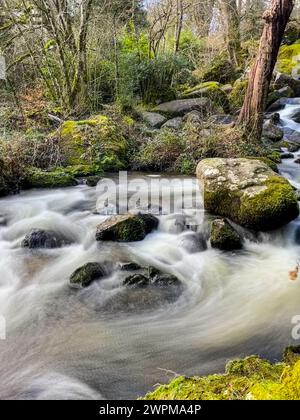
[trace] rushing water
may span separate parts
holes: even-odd
[[[261,235],[254,241],[247,240],[243,251],[236,253],[223,253],[213,249],[201,250],[195,246],[195,234],[184,230],[176,215],[163,216],[158,231],[149,235],[143,242],[130,244],[95,243],[95,227],[104,217],[95,213],[96,190],[80,184],[76,188],[25,192],[18,196],[0,199],[0,314],[7,320],[7,340],[0,340],[0,398],[53,399],[59,398],[72,399],[118,399],[135,398],[152,389],[155,384],[168,381],[174,373],[192,375],[222,371],[227,360],[255,353],[277,361],[280,357],[284,346],[298,343],[292,340],[292,318],[300,313],[300,281],[290,282],[289,273],[300,259],[300,220],[295,221],[280,231]],[[177,276],[186,285],[180,295],[172,291],[150,289],[128,290],[121,285],[126,274],[117,269],[118,261],[135,261],[143,265],[151,265]],[[89,261],[111,261],[115,268],[109,277],[93,284],[85,290],[71,290],[68,285],[68,278],[75,269]],[[21,239],[32,228],[50,229],[63,234],[72,244],[60,249],[32,251],[20,248]],[[296,186],[300,187],[300,171],[291,158],[282,165],[281,170]],[[288,118],[290,110],[286,109],[281,112],[284,124],[300,130]],[[199,215],[196,211],[193,215],[196,221]]]

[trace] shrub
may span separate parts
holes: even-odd
[[[174,99],[176,96],[175,86],[178,78],[182,82],[182,71],[186,63],[182,58],[171,55],[161,55],[156,58],[145,58],[141,59],[136,53],[128,54],[122,59],[121,95],[128,98],[132,94],[140,97],[145,104],[154,104],[160,101],[166,101]]]
[[[238,76],[237,72],[231,63],[222,54],[213,58],[213,60],[209,62],[201,68],[194,71],[194,76],[199,80],[197,81],[202,82],[215,81],[224,84],[229,83],[235,80]]]

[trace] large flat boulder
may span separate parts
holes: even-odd
[[[197,168],[197,176],[204,195],[204,202],[205,208],[209,213],[229,218],[236,223],[246,228],[258,231],[267,231],[276,229],[281,227],[298,217],[299,213],[299,207],[293,189],[286,179],[283,178],[270,169],[266,164],[258,160],[242,158],[240,159],[226,159],[217,158],[213,159],[206,159],[200,162]]]
[[[188,99],[176,100],[161,104],[157,106],[153,111],[164,114],[172,117],[183,116],[190,112],[195,110],[200,112],[205,115],[211,107],[211,101],[207,98],[197,98],[193,99]]]

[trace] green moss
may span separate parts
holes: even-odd
[[[234,68],[232,64],[228,61],[227,57],[221,55],[216,57],[212,61],[207,64],[202,65],[201,67],[193,72],[194,77],[200,82],[208,82],[213,80],[223,84],[232,82],[234,80],[238,77],[237,71]]]
[[[245,96],[248,85],[248,80],[238,80],[233,84],[233,88],[229,96],[229,98],[230,104],[233,110],[235,111],[239,110],[242,106],[244,101]]]
[[[54,171],[47,172],[36,168],[28,168],[25,174],[25,178],[23,182],[23,188],[29,189],[30,188],[54,188],[74,186],[78,184],[77,183],[74,177],[63,170],[62,169],[58,169]]]
[[[66,121],[62,126],[60,133],[63,152],[66,158],[67,165],[71,166],[84,165],[97,165],[100,170],[119,170],[124,168],[127,147],[127,143],[117,123],[107,116],[99,115],[88,120],[76,121]]]
[[[267,155],[267,158],[277,164],[281,163],[281,153],[276,151],[272,151],[271,153]]]
[[[299,208],[296,196],[289,183],[284,179],[275,175],[269,178],[265,184],[267,188],[265,190],[253,197],[241,198],[241,205],[239,211],[239,217],[240,224],[251,229],[255,227],[256,230],[263,230],[261,231],[272,230],[278,226],[278,221],[282,220],[282,224],[285,224],[285,220],[292,220],[298,217],[299,213]]]
[[[188,378],[181,376],[176,378],[168,384],[160,386],[152,392],[146,395],[144,399],[149,400],[237,400],[260,399],[300,399],[300,360],[292,366],[282,363],[273,364],[256,356],[251,356],[244,359],[240,359],[229,362],[227,366],[225,374],[210,375],[206,377],[198,377]]]
[[[215,183],[212,188],[205,188],[204,194],[205,206],[206,210],[210,213],[229,218],[244,227],[258,231],[266,231],[275,229],[286,224],[299,216],[299,208],[297,200],[292,187],[287,180],[276,174],[271,172],[266,172],[266,177],[260,181],[256,180],[253,184],[254,189],[253,192],[245,192],[243,188],[231,189],[225,184]],[[248,189],[251,185],[251,179],[246,181]],[[213,169],[216,163],[213,159],[211,163]]]
[[[211,82],[206,82],[199,84],[192,88],[185,90],[182,95],[182,98],[193,98],[201,96],[207,97],[214,103],[218,106],[222,107],[225,112],[230,112],[230,105],[229,100],[226,93],[221,90],[221,86],[219,82],[209,81]]]
[[[105,272],[103,268],[99,263],[94,262],[92,263],[88,263],[83,266],[79,268],[71,275],[70,280],[70,284],[71,286],[80,287],[88,287],[93,281],[98,279],[104,276]]]
[[[73,166],[69,166],[64,169],[65,172],[75,177],[75,178],[80,177],[78,178],[83,177],[95,175],[99,175],[103,173],[102,169],[100,165],[75,165]]]
[[[300,74],[300,43],[294,43],[296,44],[289,45],[285,45],[281,47],[280,52],[278,58],[277,66],[277,70],[282,73],[291,74],[293,74],[292,73],[296,66],[299,66],[298,74]]]
[[[219,249],[225,251],[238,250],[242,248],[242,242],[241,238],[235,230],[231,226],[229,223],[222,219],[217,219],[212,222],[211,229],[211,247]]]
[[[300,360],[293,366],[287,366],[283,372],[281,380],[277,382],[271,381],[263,381],[254,385],[249,391],[252,399],[261,400],[300,400]]]

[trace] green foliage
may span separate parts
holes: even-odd
[[[184,151],[184,144],[181,136],[169,130],[163,130],[153,139],[149,139],[148,142],[143,145],[135,158],[135,167],[142,170],[156,171],[171,170],[174,163]]]
[[[222,55],[219,55],[214,57],[212,61],[211,61],[194,71],[194,75],[199,82],[204,82],[215,81],[223,84],[230,83],[235,80],[239,76],[232,64],[228,60],[227,58]]]
[[[176,96],[175,86],[178,78],[182,75],[181,72],[184,68],[186,64],[184,60],[180,57],[172,54],[162,54],[155,58],[142,57],[136,53],[127,54],[122,58],[121,73],[121,95],[125,97],[135,96],[140,98],[146,104],[154,104],[158,101],[166,101],[174,99]]]

